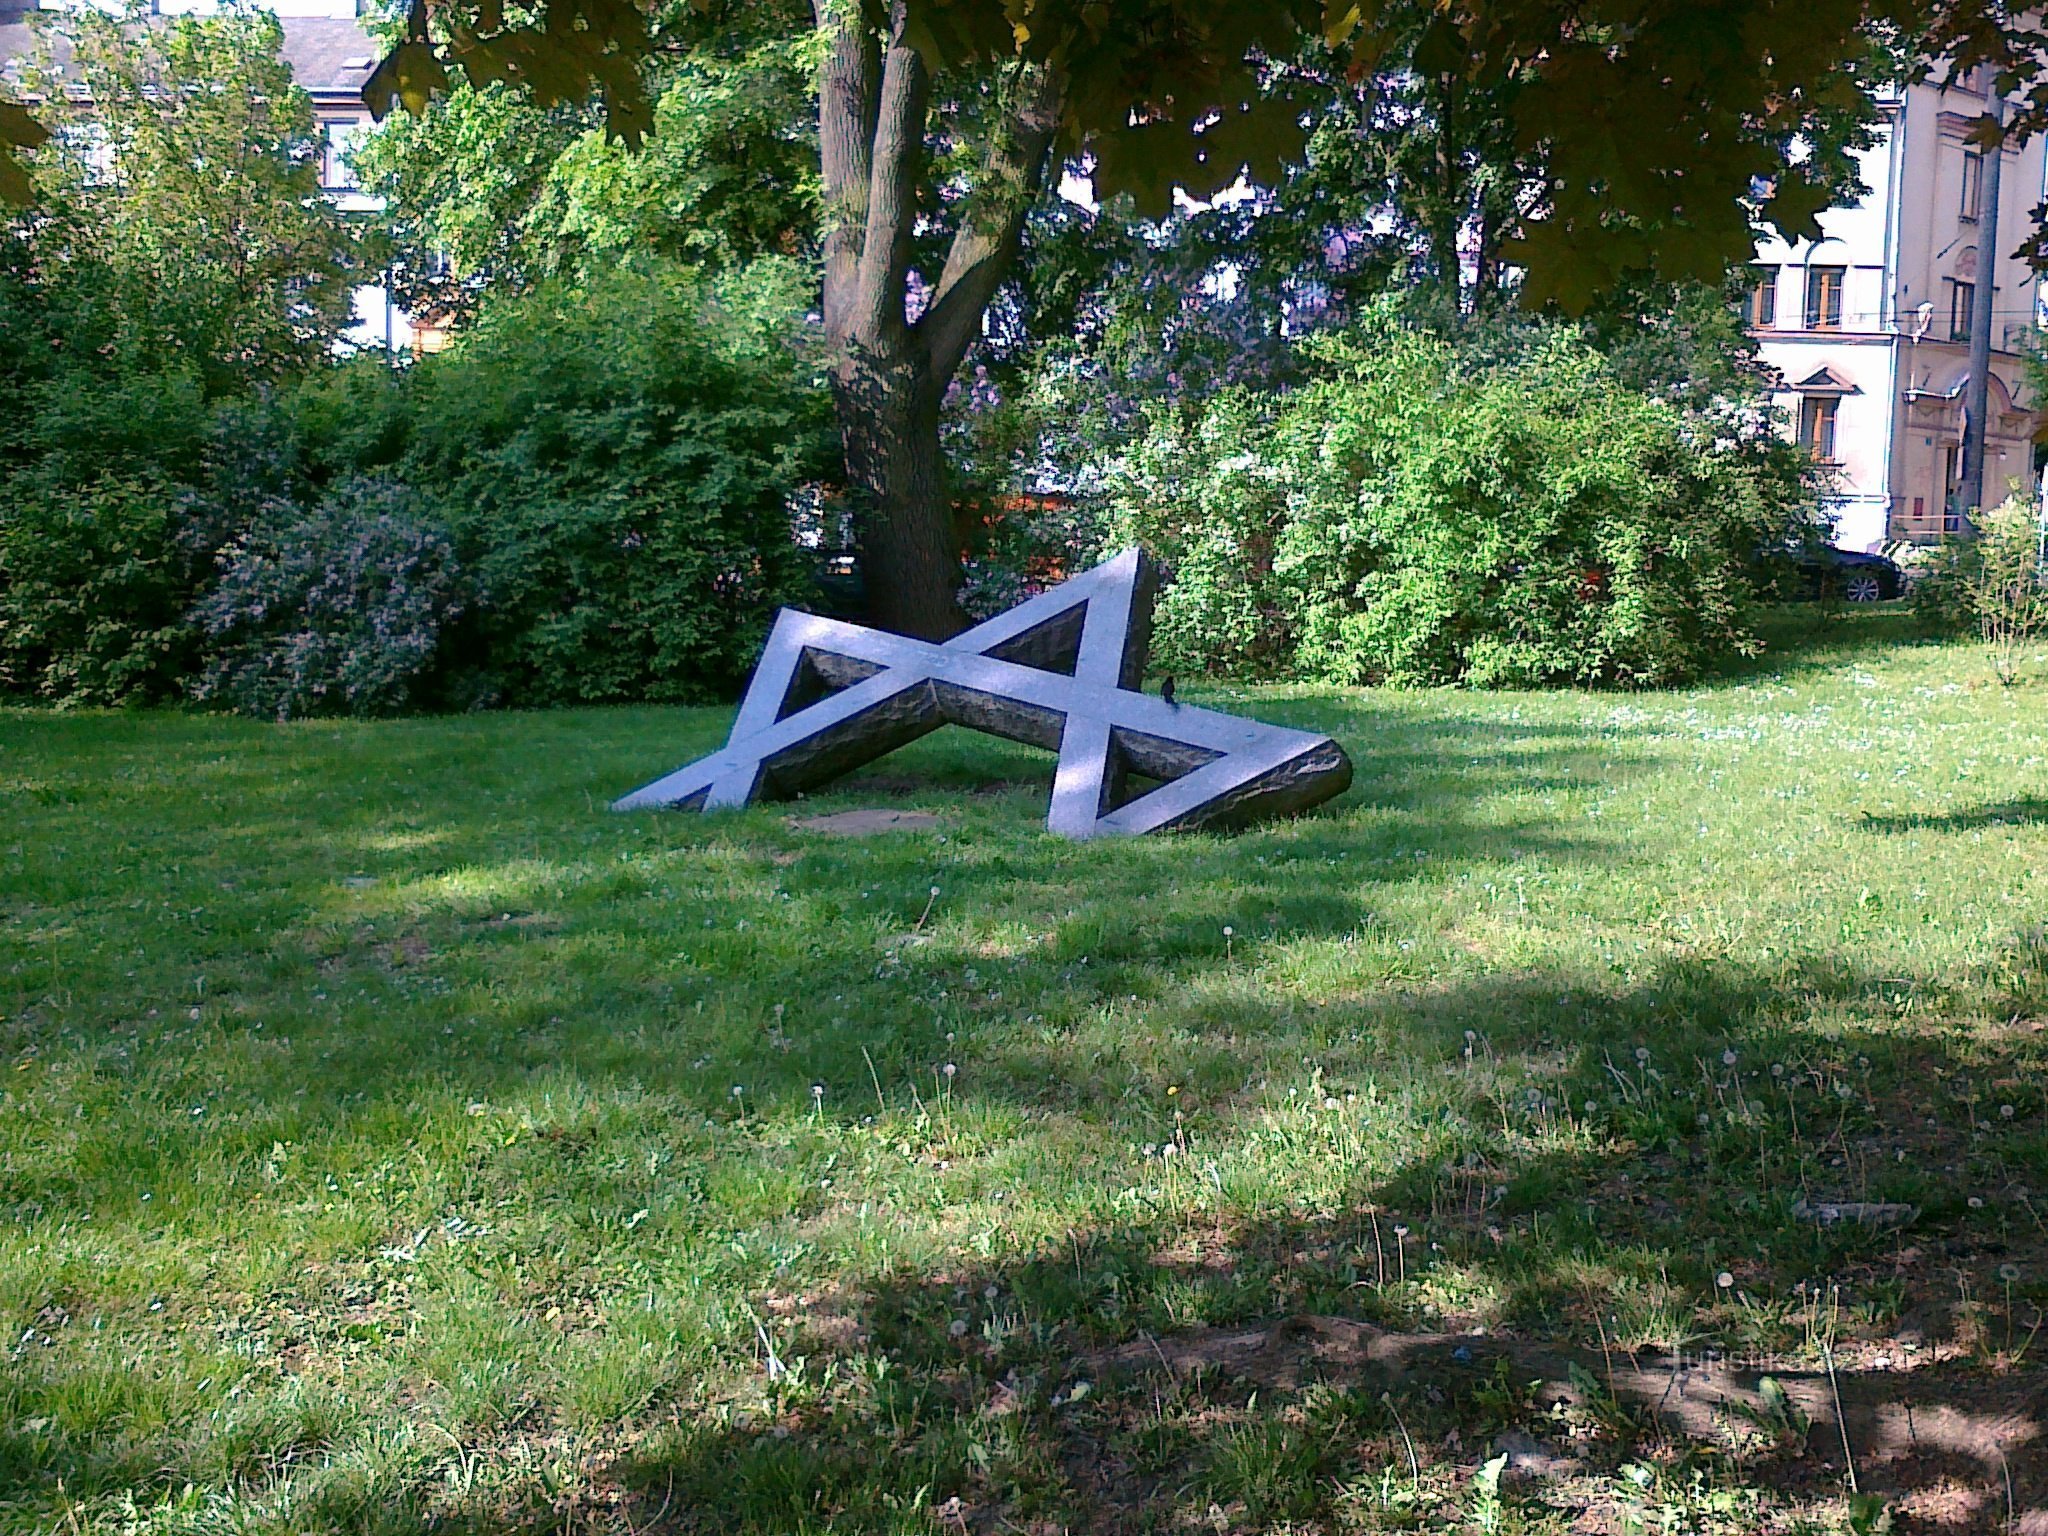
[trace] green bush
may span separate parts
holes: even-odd
[[[1384,318],[1314,345],[1315,382],[1279,400],[1230,391],[1187,413],[1158,416],[1108,479],[1114,528],[1153,546],[1174,570],[1175,585],[1161,606],[1162,662],[1179,668],[1418,686],[1654,685],[1691,679],[1716,656],[1749,649],[1755,556],[1794,537],[1814,516],[1800,461],[1759,412],[1686,410],[1626,385],[1574,327],[1541,325],[1506,355],[1462,356],[1453,341]]]
[[[804,275],[793,264],[768,263],[714,284],[671,272],[621,272],[587,284],[559,283],[491,310],[449,350],[392,381],[327,379],[294,406],[314,471],[376,469],[433,491],[463,564],[490,598],[472,617],[504,700],[523,706],[624,699],[698,701],[731,696],[741,683],[778,604],[801,595],[808,564],[791,537],[789,500],[801,482],[822,472],[830,446],[829,414],[794,319],[803,313]]]
[[[1144,544],[1172,573],[1155,610],[1152,660],[1162,671],[1190,673],[1223,672],[1243,677],[1276,676],[1293,663],[1295,616],[1274,570],[1275,553],[1290,521],[1287,491],[1271,455],[1273,401],[1253,391],[1229,388],[1193,411],[1165,402],[1146,406],[1146,429],[1109,467],[1102,487],[1112,509],[1110,545]]]
[[[175,695],[196,658],[197,630],[187,610],[203,576],[204,553],[184,537],[183,495],[156,479],[113,474],[81,485],[46,485],[17,475],[0,499],[0,690],[72,705],[158,700]]]
[[[1943,633],[1974,629],[1988,645],[1993,670],[2002,684],[2017,683],[2029,653],[2048,633],[2048,572],[2044,572],[2042,527],[2037,509],[2016,496],[1978,516],[1978,532],[1972,537],[1947,539],[1922,561],[1910,595],[1914,611],[1927,626]]]

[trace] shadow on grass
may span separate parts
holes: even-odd
[[[225,1167],[255,1183],[274,1137],[310,1159],[360,1121],[402,1146],[421,1105],[543,1083],[624,1097],[660,1085],[648,1117],[723,1116],[691,1153],[783,1169],[725,1096],[744,1083],[754,1104],[808,1105],[809,1085],[924,1082],[940,1060],[971,1063],[954,1102],[1025,1143],[1051,1124],[1101,1152],[1104,1176],[1132,1181],[1094,1217],[1031,1247],[990,1223],[990,1257],[892,1265],[808,1292],[733,1292],[762,1315],[759,1389],[665,1397],[591,1484],[623,1502],[569,1511],[636,1531],[1244,1529],[1281,1522],[1428,1524],[1473,1516],[1471,1474],[1510,1433],[1545,1474],[1514,1497],[1625,1522],[1627,1498],[1688,1500],[1692,1467],[1815,1496],[1833,1491],[1832,1390],[1839,1387],[1867,1486],[2003,1518],[2006,1471],[2019,1516],[2047,1504],[2029,1364],[1988,1372],[1953,1314],[1914,1324],[1958,1274],[1990,1296],[2000,1258],[2036,1273],[2041,1248],[2011,1199],[1973,1215],[1970,1179],[2039,1177],[2040,1141],[1999,1125],[1996,1094],[2040,1069],[2031,1037],[1895,1028],[1905,1002],[1946,1019],[1938,987],[1799,956],[1748,966],[1705,952],[1632,981],[1537,969],[1464,977],[1405,963],[1378,910],[1419,886],[1518,865],[1626,867],[1629,846],[1536,809],[1532,795],[1619,783],[1637,771],[1608,732],[1314,701],[1259,710],[1332,728],[1359,759],[1357,785],[1330,813],[1238,836],[1075,848],[1042,836],[1042,757],[939,739],[834,799],[885,793],[955,808],[947,835],[835,846],[792,833],[779,810],[721,819],[576,820],[586,784],[648,754],[648,739],[604,741],[574,774],[543,759],[575,738],[550,724],[531,782],[502,758],[418,745],[383,781],[257,783],[225,768],[220,821],[182,834],[193,847],[228,834],[249,864],[174,866],[158,906],[100,909],[114,974],[152,943],[211,976],[206,1040],[176,1019],[131,1029],[167,1055],[188,1049],[234,1093],[201,1119],[125,1120],[123,1063],[103,1063],[105,1121],[79,1132],[79,1163],[10,1167],[4,1197],[25,1218],[90,1198],[99,1231],[192,1222],[165,1197],[145,1215],[109,1190]],[[450,1136],[418,1157],[448,1159],[464,1201],[538,1185],[592,1229],[650,1199],[639,1144],[600,1145],[596,1119],[496,1146]],[[1697,1346],[1704,1327],[1721,1347],[1784,1357],[1789,1408],[1772,1408],[1749,1376],[1703,1376],[1759,1441],[1687,1460],[1713,1423],[1658,1427],[1665,1386],[1630,1387],[1613,1356],[1647,1342]],[[66,1443],[6,1424],[0,1459],[22,1488],[104,1489],[119,1458],[154,1453],[114,1429]],[[1801,1339],[1832,1326],[1800,1281],[1828,1279],[1869,1312],[1825,1404]],[[1916,1205],[1905,1234],[1796,1216],[1801,1197]],[[1318,1101],[1319,1066],[1334,1079],[1410,1076],[1416,1109]],[[1356,938],[1365,961],[1309,988],[1285,971],[1286,945]],[[7,1026],[40,1044],[86,1024],[51,984]],[[1367,1172],[1349,1134],[1364,1114],[1394,1119],[1399,1156]],[[350,1528],[460,1529],[394,1501]],[[830,1246],[809,1193],[789,1200],[789,1244]],[[1451,1325],[1526,1344],[1381,1340]],[[1903,1365],[1912,1327],[1928,1366],[1877,1366],[1878,1335]],[[347,884],[372,833],[384,839],[363,891]],[[257,969],[222,979],[216,955],[255,953]],[[534,1297],[515,1286],[504,1316],[526,1328]],[[1119,1147],[1175,1145],[1131,1170]],[[477,1528],[554,1527],[558,1511]],[[1254,978],[1240,956],[1258,944],[1272,961]],[[1032,1178],[1033,1144],[1000,1177]],[[209,928],[244,900],[243,930]],[[945,1126],[919,1152],[944,1161]]]
[[[1643,987],[1582,999],[1581,1026],[1549,1079],[1502,1086],[1491,1105],[1503,1133],[1422,1134],[1411,1158],[1304,1211],[1207,1157],[1207,1134],[1153,1167],[1146,1218],[1065,1233],[1025,1255],[766,1300],[760,1394],[654,1435],[606,1473],[638,1529],[690,1531],[1091,1531],[1438,1528],[1481,1518],[1481,1465],[1507,1454],[1509,1504],[1581,1528],[1742,1529],[1743,1488],[1813,1511],[1855,1486],[1890,1509],[1896,1532],[2048,1530],[2048,1375],[2032,1350],[2048,1236],[2015,1184],[1986,1212],[1949,1165],[1957,1138],[1931,1124],[1928,1097],[2035,1071],[2040,1053],[2013,1040],[1901,1041],[1879,1030],[1813,1035],[1803,1024],[1818,1007],[1885,1008],[1906,984],[1829,961],[1756,970],[1704,962],[1669,968]],[[1482,1074],[1495,1047],[1518,1040],[1535,1060],[1555,1023],[1555,981],[1529,977],[1444,991],[1427,1009],[1437,1043],[1478,1036],[1457,1071]],[[1356,1109],[1310,1104],[1276,1110],[1267,1129],[1334,1147]],[[2017,1179],[2041,1172],[2038,1138],[1982,1131],[1978,1154]],[[1660,1290],[1672,1298],[1670,1332],[1656,1340],[1627,1336],[1624,1297]],[[1673,1024],[1695,1031],[1697,1056],[1639,1061],[1631,1041],[1670,1038]],[[1812,1208],[1851,1200],[1877,1212],[1827,1224]],[[1502,1299],[1478,1316],[1457,1299],[1482,1292]]]
[[[1886,816],[1863,815],[1857,824],[1868,831],[1891,834],[1919,831],[1952,832],[1976,830],[1996,826],[2035,826],[2048,824],[2048,799],[2029,798],[1966,808],[1946,813],[1921,813]]]
[[[1833,609],[1818,603],[1788,603],[1764,609],[1755,627],[1763,649],[1753,657],[1732,657],[1715,668],[1707,683],[1742,684],[1767,676],[1781,681],[1816,676],[1855,658],[1894,649],[1909,649],[1940,644],[1905,603],[1890,602]]]

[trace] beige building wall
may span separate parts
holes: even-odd
[[[1821,216],[1822,240],[1792,244],[1773,239],[1760,243],[1755,261],[1768,298],[1751,310],[1752,333],[1785,386],[1776,397],[1792,429],[1828,445],[1823,419],[1831,415],[1838,544],[1864,550],[1895,540],[1928,541],[1941,536],[1958,476],[1968,364],[1969,284],[1979,280],[1983,153],[1967,137],[1984,110],[1981,91],[1964,82],[1912,86],[1885,100],[1879,141],[1859,158],[1865,197]],[[2040,279],[2012,253],[2034,230],[2034,212],[2048,193],[2048,141],[2003,150],[1986,477],[1986,497],[2036,492],[2032,445],[2038,415],[2025,383],[2022,350],[2037,325]]]

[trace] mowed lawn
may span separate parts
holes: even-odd
[[[1860,616],[1816,638],[1810,613],[1786,621],[1783,651],[1697,690],[1628,696],[1185,688],[1197,701],[1336,734],[1358,764],[1351,793],[1312,817],[1243,834],[1068,845],[1043,833],[1049,757],[948,731],[811,801],[716,817],[608,814],[607,800],[721,741],[730,711],[643,708],[284,727],[186,715],[0,713],[0,1520],[6,1532],[1830,1530],[2048,1531],[2048,1420],[2036,1333],[2048,1288],[2048,686],[1997,688],[1978,648],[1913,644],[1902,616]],[[1684,1424],[1627,1384],[1667,1353],[1773,1380]],[[796,821],[856,806],[933,811],[939,829],[835,839]],[[1445,1340],[1428,1369],[1398,1370],[1357,1323]],[[1573,1350],[1566,1391],[1525,1376],[1523,1346]]]

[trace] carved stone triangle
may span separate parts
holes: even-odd
[[[1332,739],[1155,698],[1140,690],[1159,578],[1151,560],[1134,548],[940,646],[788,609],[780,613],[724,748],[622,797],[613,809],[714,809],[800,795],[949,723],[1058,751],[1048,826],[1073,838],[1237,825],[1303,810],[1343,792],[1353,777],[1349,758]],[[1161,782],[1132,798],[1125,793],[1133,776]]]

